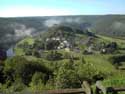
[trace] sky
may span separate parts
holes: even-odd
[[[125,0],[0,0],[0,17],[16,17],[33,16],[52,16],[69,15],[99,15],[116,14],[125,14]]]

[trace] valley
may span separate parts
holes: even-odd
[[[30,92],[48,90],[55,89],[76,88],[80,88],[83,81],[88,79],[92,81],[92,85],[95,89],[94,82],[94,76],[103,77],[104,79],[102,83],[107,87],[123,87],[125,83],[125,74],[124,70],[125,62],[125,50],[124,27],[125,15],[106,15],[104,16],[80,16],[48,17],[14,18],[0,18],[1,21],[0,26],[0,76],[1,74],[0,81],[0,92],[4,91],[5,92]],[[123,92],[119,94],[124,94]]]

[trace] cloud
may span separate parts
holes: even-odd
[[[60,20],[52,19],[48,19],[50,20],[46,20],[44,24],[44,25],[48,27],[52,27],[53,25],[58,24],[58,25],[61,24],[62,21]]]
[[[69,18],[65,19],[65,22],[72,23],[81,23],[81,18],[79,17],[75,18]]]
[[[35,31],[35,29],[33,28],[27,28],[25,25],[16,23],[15,24],[11,24],[12,29],[13,27],[14,33],[13,34],[11,33],[6,34],[5,38],[6,36],[6,39],[11,40],[11,39],[15,40],[15,41],[25,37],[28,36],[32,36]]]
[[[28,36],[32,36],[32,33],[36,30],[33,28],[27,28],[25,25],[21,24],[15,24],[14,33],[15,33],[15,37],[21,38],[22,37]]]
[[[119,22],[115,21],[117,22],[114,22],[111,26],[111,28],[113,28],[117,30],[124,30],[125,28],[125,23]]]
[[[72,10],[56,9],[52,8],[54,9],[48,8],[39,8],[25,7],[10,7],[12,8],[2,9],[0,11],[0,17],[15,17],[30,16],[51,16],[66,15],[72,15],[74,12]]]
[[[19,37],[20,39],[20,37],[31,36],[34,29],[30,28],[28,29],[23,30],[19,29],[15,29],[15,37]]]
[[[80,17],[74,18],[63,18],[59,17],[61,18],[56,17],[58,18],[53,19],[55,18],[51,18],[45,21],[44,24],[45,26],[50,27],[51,27],[56,24],[61,25],[59,24],[66,23],[81,23],[81,21],[82,21]]]

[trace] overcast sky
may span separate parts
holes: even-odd
[[[0,17],[14,17],[31,16],[49,16],[66,15],[94,15],[113,14],[125,14],[125,0],[0,0]]]

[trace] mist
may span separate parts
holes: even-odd
[[[6,37],[8,38],[12,38],[14,40],[18,40],[23,38],[27,36],[33,36],[31,35],[35,32],[35,28],[31,28],[33,27],[29,28],[25,25],[24,24],[14,23],[15,24],[11,24],[11,26],[13,29],[14,33],[12,34],[7,34]]]
[[[55,24],[58,25],[64,24],[67,23],[74,23],[79,24],[83,22],[80,17],[74,18],[60,18],[62,17],[58,18],[59,17],[55,18],[50,18],[47,20],[45,20],[44,25],[47,27],[51,27],[55,25]]]

